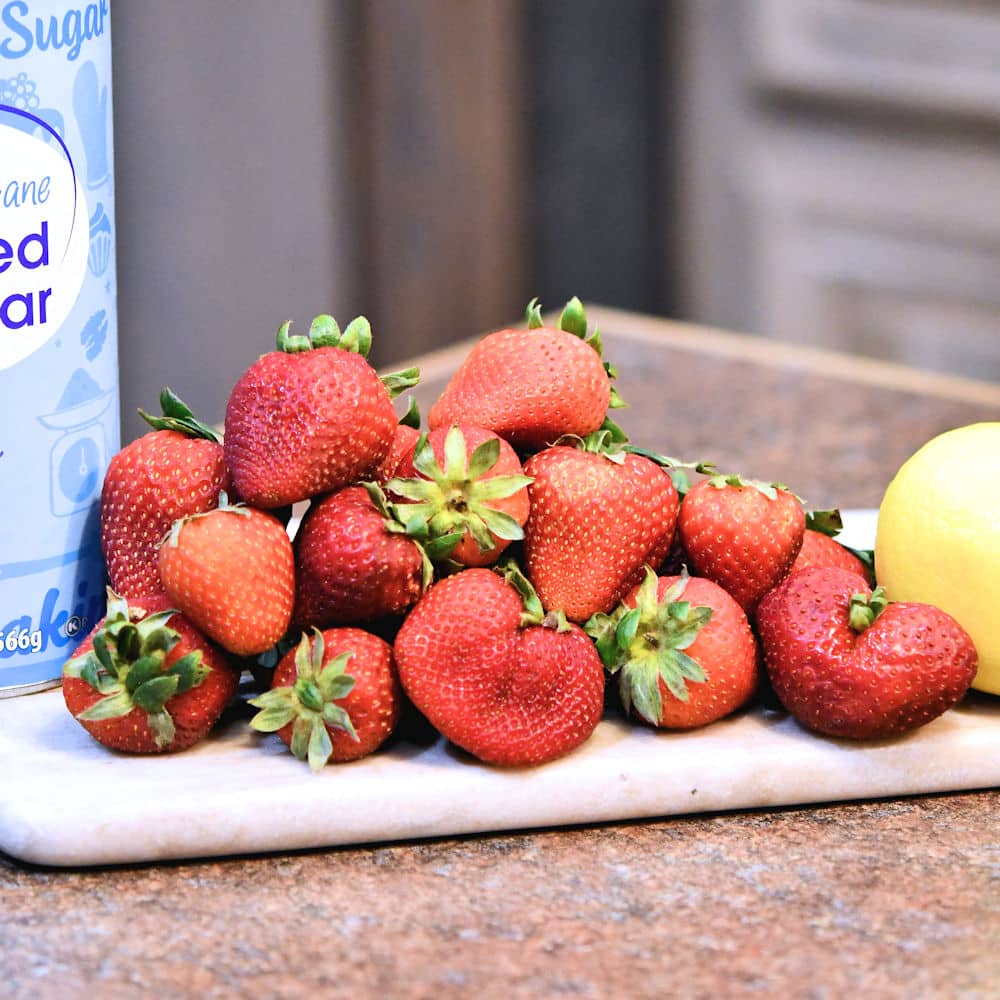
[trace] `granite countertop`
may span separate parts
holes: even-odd
[[[406,997],[523,996],[730,996],[769,992],[791,996],[996,996],[1000,975],[1000,791],[988,790],[891,800],[763,810],[218,860],[80,870],[39,869],[0,855],[0,945],[4,997],[234,996],[251,992],[282,998],[307,994]],[[620,415],[634,442],[680,457],[712,459],[721,467],[788,483],[813,506],[876,507],[894,470],[923,441],[949,427],[1000,416],[1000,388],[604,310],[593,310],[630,409]],[[450,349],[420,360],[425,377],[418,394],[424,414],[462,352]]]

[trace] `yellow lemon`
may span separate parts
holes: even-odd
[[[931,439],[904,463],[888,487],[879,510],[875,548],[876,574],[891,600],[921,602],[937,606],[955,618],[971,636],[979,657],[979,669],[972,687],[1000,695],[1000,421],[962,426]]]

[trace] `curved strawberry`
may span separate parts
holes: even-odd
[[[238,379],[226,405],[224,446],[226,459],[239,497],[254,506],[271,509],[313,497],[371,477],[389,451],[397,422],[389,390],[365,358],[371,339],[369,323],[360,316],[342,332],[330,315],[314,318],[308,336],[291,336],[289,322],[278,328],[277,349],[262,356]],[[389,377],[395,391],[416,382],[416,371]]]
[[[717,475],[696,484],[686,494],[680,506],[678,529],[694,575],[707,577],[720,585],[738,601],[748,615],[752,615],[760,598],[788,574],[801,546],[805,527],[805,514],[798,498],[780,484],[767,484],[730,475]]]
[[[190,409],[167,387],[159,395],[163,416],[157,417],[138,411],[154,429],[131,442],[112,457],[103,482],[100,512],[101,546],[112,590],[124,597],[140,597],[163,592],[157,564],[157,547],[176,519],[216,507],[220,490],[230,490],[231,482],[218,433],[195,419]]]
[[[432,569],[419,544],[407,534],[376,484],[347,487],[310,506],[296,534],[294,544],[296,585],[293,624],[300,629],[367,621],[387,615],[400,615],[416,602],[430,584]]]
[[[481,428],[455,425],[447,429],[440,428],[420,437],[411,455],[404,458],[397,468],[397,475],[386,483],[386,491],[401,499],[395,510],[409,533],[425,542],[428,553],[434,560],[446,559],[463,566],[485,566],[494,562],[511,541],[521,540],[529,509],[527,487],[531,480],[523,474],[521,463],[511,446],[491,431]]]
[[[287,652],[276,668],[271,689],[248,703],[260,709],[249,724],[259,732],[276,732],[299,760],[307,760],[313,771],[319,771],[329,760],[338,763],[358,759],[372,753],[391,735],[401,716],[402,696],[390,645],[376,636],[355,627],[324,630],[312,629],[312,640],[305,632],[296,648]]]
[[[770,681],[780,701],[803,726],[831,736],[860,740],[889,738],[926,724],[957,703],[967,691],[977,670],[977,653],[969,636],[953,618],[936,607],[924,604],[887,601],[880,587],[873,592],[854,572],[834,567],[809,567],[792,574],[762,599],[757,610],[757,623]]]
[[[528,305],[528,329],[504,329],[486,335],[476,343],[429,412],[429,427],[435,429],[457,424],[487,427],[519,450],[537,450],[568,434],[584,436],[602,427],[608,408],[623,405],[613,392],[609,378],[615,372],[602,361],[600,338],[596,333],[587,335],[585,310],[575,297],[564,309],[558,327],[543,327],[539,308],[534,301]]]
[[[645,565],[658,566],[669,553],[678,511],[678,493],[669,474],[649,457],[629,452],[607,453],[599,440],[593,444],[598,452],[561,444],[534,454],[525,465],[525,473],[534,480],[528,488],[531,508],[525,527],[525,569],[545,608],[562,610],[571,621],[583,622],[596,613],[608,613],[643,576]]]
[[[402,686],[414,704],[445,737],[484,762],[504,766],[533,765],[556,759],[579,746],[592,734],[603,712],[604,670],[592,642],[578,626],[567,624],[556,615],[545,615],[537,599],[529,597],[527,610],[521,593],[531,588],[523,577],[517,578],[517,586],[488,569],[470,568],[437,582],[409,613],[395,641],[395,652]]]
[[[160,575],[169,598],[194,624],[231,653],[251,657],[270,648],[284,635],[290,623],[294,599],[294,557],[291,543],[282,523],[271,514],[241,505],[230,505],[223,494],[217,509],[178,520],[159,550]]]
[[[648,568],[644,582],[633,590],[611,616],[596,615],[584,628],[597,642],[597,648],[609,673],[618,675],[623,706],[657,727],[687,730],[717,721],[745,705],[757,689],[759,678],[759,651],[743,608],[719,586],[706,579],[685,576],[658,577]]]
[[[146,754],[181,751],[195,744],[208,733],[238,689],[240,671],[227,656],[158,594],[128,602],[110,592],[107,615],[64,665],[62,691],[68,710],[93,737],[105,746],[124,752]]]

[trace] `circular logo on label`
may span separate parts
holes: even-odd
[[[73,163],[59,136],[43,120],[0,104],[0,161],[4,166],[0,183],[0,370],[11,367],[39,349],[56,333],[77,300],[86,271],[89,245],[89,224],[86,200]]]

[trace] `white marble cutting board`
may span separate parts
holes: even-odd
[[[810,735],[782,713],[755,710],[688,734],[670,734],[608,717],[579,751],[545,766],[511,771],[485,767],[440,739],[428,746],[402,742],[360,762],[328,767],[316,775],[290,755],[277,737],[254,734],[237,712],[205,742],[182,754],[166,757],[131,757],[110,752],[96,744],[65,710],[60,690],[0,701],[0,850],[15,858],[44,865],[83,866],[250,853],[670,815],[1000,786],[1000,698],[974,696],[926,727],[901,739],[865,744],[841,742]],[[849,521],[852,543],[870,542],[873,519],[869,515]]]

